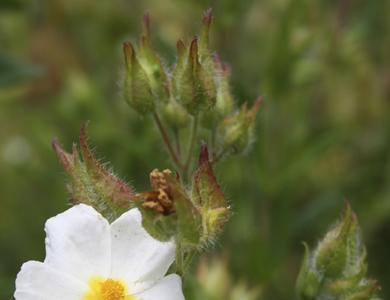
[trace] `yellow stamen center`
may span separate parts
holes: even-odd
[[[90,279],[89,284],[89,289],[87,293],[83,296],[82,300],[135,300],[135,297],[129,294],[127,290],[126,286],[122,281],[118,280],[101,278],[102,277],[95,277]]]

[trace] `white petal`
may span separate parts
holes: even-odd
[[[182,284],[181,279],[177,274],[172,274],[165,277],[159,281],[151,288],[137,295],[137,299],[142,300],[185,300],[184,296],[182,292]]]
[[[174,260],[175,252],[175,244],[172,242],[160,242],[151,237],[141,225],[141,215],[138,209],[132,209],[124,214],[111,224],[112,262],[111,276],[114,278],[122,278],[130,283],[146,281],[151,282],[159,280],[163,277]]]
[[[20,272],[18,273],[16,281],[16,290],[14,296],[16,300],[80,300],[82,296],[87,289],[86,285],[74,278],[55,270],[41,262],[29,261],[23,265]]]
[[[81,204],[75,206],[60,214],[50,219],[46,223],[45,230],[47,235],[46,240],[46,257],[45,262],[57,270],[80,279],[82,282],[88,282],[89,277],[99,275],[104,277],[109,275],[111,254],[110,237],[110,228],[108,222],[97,212],[92,207]]]

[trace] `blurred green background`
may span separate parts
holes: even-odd
[[[0,299],[9,299],[13,293],[15,277],[23,261],[44,259],[44,223],[46,219],[68,208],[64,174],[51,147],[52,137],[58,137],[67,150],[77,138],[80,125],[89,119],[91,142],[122,177],[128,180],[139,190],[148,189],[148,174],[155,166],[161,169],[170,167],[168,157],[162,155],[160,138],[151,120],[141,118],[129,109],[121,98],[118,84],[122,66],[121,43],[126,40],[136,40],[140,31],[142,13],[147,10],[151,13],[156,48],[165,55],[167,65],[175,61],[175,41],[181,37],[191,38],[200,28],[202,12],[209,7],[214,7],[215,21],[212,31],[212,45],[231,66],[233,89],[238,101],[250,101],[260,94],[267,98],[257,121],[257,139],[246,156],[230,158],[219,165],[217,173],[235,213],[212,253],[213,257],[222,257],[216,264],[202,262],[186,285],[188,299],[228,299],[224,292],[250,287],[251,292],[231,295],[229,299],[294,299],[294,285],[303,253],[302,240],[314,245],[339,215],[345,198],[349,198],[359,217],[368,251],[369,274],[382,282],[382,298],[390,300],[390,269],[388,259],[390,251],[390,1],[344,0],[191,0],[126,0],[0,0]],[[262,296],[256,294],[252,289],[261,289]]]

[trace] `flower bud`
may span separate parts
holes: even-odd
[[[367,268],[365,260],[366,256],[366,252],[361,240],[361,235],[356,215],[352,211],[350,206],[347,202],[342,218],[326,235],[314,251],[310,252],[309,248],[305,245],[305,256],[297,282],[297,290],[301,298],[305,300],[326,299],[343,299],[350,300],[365,299],[372,300],[377,299],[375,295],[378,289],[376,281],[365,278]]]
[[[244,152],[249,146],[253,139],[253,127],[256,115],[263,101],[263,97],[259,97],[255,102],[252,108],[248,109],[246,104],[243,105],[240,111],[233,115],[227,118],[220,124],[219,128],[219,132],[223,149],[227,149],[236,154]]]
[[[225,64],[223,64],[217,55],[215,58],[215,63],[218,74],[217,100],[215,110],[219,116],[224,117],[231,113],[233,109],[234,99],[233,101],[233,96],[230,89],[230,83],[231,71],[229,67]]]
[[[123,91],[124,97],[128,104],[140,114],[145,114],[153,111],[155,107],[153,94],[148,77],[145,71],[136,56],[134,48],[131,43],[128,42],[123,44],[123,51],[124,51],[126,71],[123,83]]]
[[[199,61],[198,44],[198,40],[195,38],[191,43],[188,52],[188,57],[185,57],[183,48],[184,44],[182,42],[178,42],[178,62],[173,74],[173,88],[175,96],[178,100],[186,109],[191,115],[196,115],[201,111],[206,111],[210,109],[215,105],[216,97],[215,85],[214,80]]]
[[[169,83],[167,74],[162,64],[160,59],[153,49],[152,47],[150,29],[150,19],[149,14],[145,14],[143,20],[143,33],[141,37],[140,49],[139,58],[140,63],[146,74],[148,78],[150,87],[155,98],[159,99],[160,102],[167,102],[169,98]]]
[[[53,147],[61,163],[68,174],[70,179],[68,187],[71,197],[72,204],[84,203],[92,206],[104,216],[111,221],[115,220],[118,217],[124,212],[130,209],[132,206],[131,200],[135,194],[132,188],[123,181],[110,172],[96,159],[87,143],[86,130],[86,126],[83,126],[80,131],[80,138],[81,156],[75,144],[71,154],[64,151],[56,140],[53,141]]]
[[[209,159],[208,148],[202,144],[198,168],[195,172],[192,179],[192,202],[201,209],[203,230],[202,235],[202,242],[206,244],[213,241],[221,231],[224,225],[230,217],[230,207],[228,206],[223,193],[214,174],[211,163]]]
[[[209,49],[209,33],[212,20],[212,11],[210,8],[205,14],[203,18],[203,22],[200,39],[195,38],[191,43],[188,49],[181,40],[177,43],[178,59],[176,66],[173,72],[172,80],[174,96],[178,101],[190,114],[194,115],[211,110],[215,105],[217,92],[216,87],[215,69],[212,52]]]
[[[216,103],[214,109],[206,112],[203,118],[203,125],[207,128],[212,128],[216,126],[219,122],[232,113],[234,105],[234,101],[233,96],[230,89],[230,81],[231,71],[229,67],[221,62],[221,61],[217,54],[214,59],[215,68],[216,72],[216,87],[217,91],[216,98]]]
[[[319,292],[321,285],[321,278],[319,273],[315,269],[311,260],[310,251],[308,245],[304,242],[305,251],[304,258],[300,273],[297,282],[297,289],[303,300],[316,299],[315,297]]]
[[[210,49],[209,44],[210,29],[213,18],[213,13],[210,7],[204,14],[202,22],[202,26],[201,33],[199,39],[199,60],[206,74],[205,77],[211,81],[215,80],[216,73],[214,61],[214,57],[213,53]]]
[[[202,22],[202,27],[200,36],[199,49],[199,54],[201,62],[204,62],[210,59],[211,59],[210,63],[212,64],[212,56],[211,52],[209,48],[209,42],[210,28],[213,18],[213,13],[211,8],[209,8],[204,14]]]

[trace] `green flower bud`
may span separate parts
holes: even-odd
[[[306,250],[303,264],[297,282],[297,290],[302,300],[328,299],[333,300],[343,299],[348,300],[356,299],[367,300],[377,300],[376,295],[378,288],[376,281],[365,278],[367,266],[365,260],[366,256],[366,252],[361,240],[361,235],[356,215],[352,211],[348,203],[347,204],[341,219],[326,235],[314,251],[310,252],[307,246],[305,246]]]
[[[216,97],[216,93],[214,80],[199,61],[198,44],[198,40],[194,39],[189,48],[188,57],[185,57],[184,52],[185,46],[180,40],[178,43],[178,61],[173,74],[173,85],[174,95],[190,114],[195,115],[202,111],[206,111],[210,109],[215,105]]]
[[[319,273],[315,269],[311,260],[309,246],[304,242],[305,251],[304,258],[300,273],[297,280],[297,288],[303,300],[315,299],[315,298],[319,291],[321,284],[321,278]]]
[[[217,94],[216,85],[216,73],[212,53],[209,49],[209,32],[212,19],[212,12],[210,8],[205,14],[203,18],[203,24],[200,39],[195,38],[188,49],[180,39],[177,44],[178,58],[176,66],[173,72],[172,80],[174,96],[190,114],[195,115],[200,113],[209,111],[215,106]]]
[[[234,104],[233,95],[231,94],[230,85],[231,70],[228,66],[222,63],[217,55],[215,58],[215,63],[218,75],[217,100],[215,110],[219,117],[224,117],[231,113],[233,109]]]
[[[175,78],[182,75],[180,74],[184,71],[187,59],[186,55],[187,51],[187,49],[183,41],[182,40],[178,40],[176,44],[177,51],[178,55],[176,66],[173,72],[173,77]]]
[[[208,151],[206,146],[202,144],[198,168],[193,175],[192,182],[192,200],[195,205],[200,208],[202,216],[202,243],[206,244],[213,241],[222,230],[224,225],[230,217],[230,208],[227,204],[226,200],[214,174],[212,166],[209,157]]]
[[[148,113],[155,110],[155,104],[168,103],[170,96],[170,84],[168,76],[162,64],[160,59],[153,49],[151,44],[150,25],[150,17],[145,13],[143,21],[143,33],[141,37],[138,57],[136,57],[134,47],[129,43],[124,43],[124,51],[126,66],[126,72],[124,82],[124,95],[127,102],[138,112],[142,114]]]
[[[219,133],[221,140],[222,148],[230,151],[236,154],[244,152],[249,146],[253,139],[253,127],[256,115],[263,101],[263,97],[259,97],[255,102],[252,108],[248,109],[246,104],[243,105],[240,111],[233,115],[227,118],[220,124],[219,129]]]
[[[210,49],[209,45],[209,41],[210,29],[213,18],[212,10],[210,7],[204,14],[202,22],[202,28],[199,40],[199,60],[204,70],[205,75],[205,79],[211,82],[215,81],[216,73],[214,61],[214,57],[213,53]],[[213,87],[211,88],[215,88],[215,82]]]
[[[68,187],[71,197],[72,204],[84,203],[92,206],[110,221],[114,220],[124,212],[130,209],[132,206],[131,200],[135,194],[132,188],[123,181],[107,170],[95,157],[87,144],[86,127],[82,126],[80,133],[80,139],[81,155],[74,144],[72,154],[66,153],[55,139],[53,142],[53,147],[61,163],[68,174],[70,179]]]
[[[123,83],[123,91],[124,97],[128,104],[140,114],[145,114],[153,111],[155,107],[153,94],[148,77],[145,71],[136,56],[134,48],[131,43],[128,42],[123,44],[123,48],[125,59],[125,75]]]
[[[208,61],[206,60],[210,60],[209,63],[212,64],[212,56],[211,52],[209,48],[209,42],[210,28],[213,18],[213,13],[211,8],[209,8],[204,14],[202,22],[202,28],[200,36],[199,49],[199,53],[200,59],[202,63]]]
[[[141,37],[140,49],[139,57],[139,61],[147,76],[149,81],[149,84],[152,90],[153,95],[161,102],[167,102],[169,98],[170,91],[169,90],[169,82],[167,74],[162,64],[160,59],[153,49],[152,47],[150,29],[150,19],[149,14],[145,14],[143,21],[143,33]]]
[[[230,89],[230,80],[231,72],[229,67],[221,62],[221,61],[217,54],[214,59],[216,74],[217,91],[215,108],[205,113],[202,120],[203,125],[207,128],[212,128],[216,126],[219,122],[232,113],[234,106],[234,101],[233,96]]]

